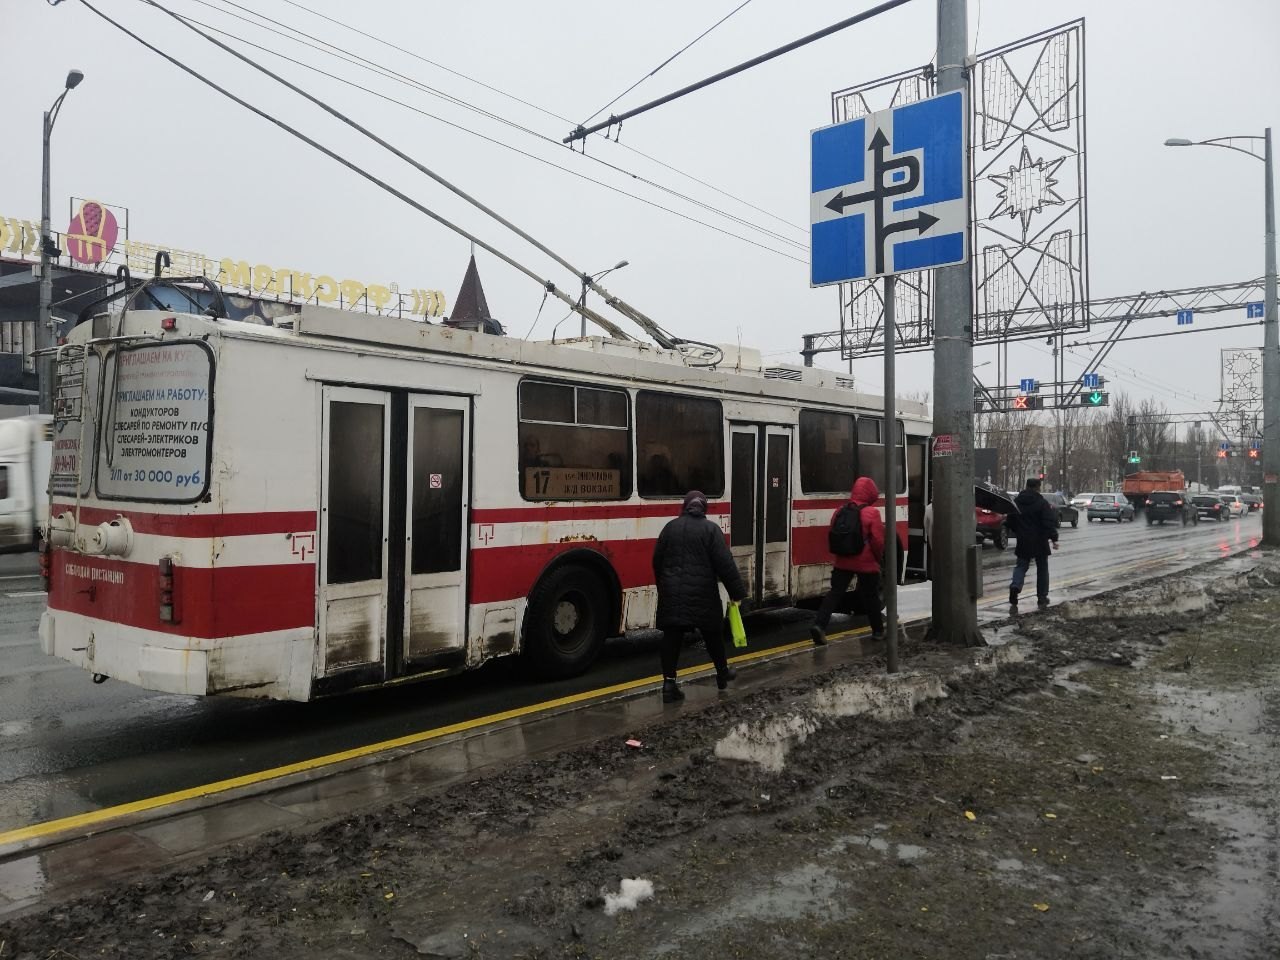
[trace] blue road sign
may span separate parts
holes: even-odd
[[[1020,380],[1020,393],[1032,393],[1037,391],[1037,383],[1035,379],[1031,378],[1024,378]]]
[[[1176,321],[1177,325],[1191,325],[1193,322],[1193,310],[1178,310],[1176,317]]]
[[[1220,443],[1218,449],[1224,451],[1229,451],[1231,448],[1231,443],[1224,441]]]
[[[1101,385],[1099,373],[1085,373],[1082,377],[1082,386],[1086,389],[1093,390],[1098,389]]]
[[[968,256],[965,225],[969,189],[964,166],[966,123],[964,93],[957,91],[811,131],[811,285],[817,286],[966,262]]]
[[[1246,304],[1246,316],[1250,319],[1260,319],[1265,317],[1265,310],[1264,303],[1260,302],[1252,302]]]

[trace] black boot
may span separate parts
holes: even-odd
[[[662,699],[664,703],[670,703],[682,701],[685,697],[674,678],[664,678],[662,688]]]
[[[828,642],[825,633],[822,628],[815,624],[810,626],[809,630],[809,634],[815,646],[826,646]]]
[[[1009,601],[1010,605],[1016,607],[1018,604],[1019,589],[1011,587],[1010,590],[1010,597]]]
[[[718,690],[725,690],[728,686],[729,682],[736,679],[736,671],[726,666],[723,670],[717,669],[716,682]]]
[[[1050,605],[1050,601],[1049,597],[1045,596],[1040,596],[1037,600],[1037,605],[1041,608],[1045,608]]]

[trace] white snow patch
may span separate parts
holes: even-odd
[[[636,878],[625,878],[621,881],[619,894],[605,893],[604,913],[611,918],[621,910],[635,910],[640,902],[653,898],[654,890],[652,882],[646,879]]]

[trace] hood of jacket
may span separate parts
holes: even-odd
[[[1043,500],[1043,494],[1039,491],[1028,488],[1024,488],[1017,495],[1014,502],[1020,509],[1034,504],[1038,501]]]
[[[880,493],[873,479],[867,476],[862,476],[857,479],[853,485],[850,496],[850,501],[863,506],[872,505],[879,499]]]
[[[706,495],[700,491],[692,490],[687,493],[684,499],[682,507],[682,513],[688,515],[696,517],[703,517],[706,515],[707,499]]]

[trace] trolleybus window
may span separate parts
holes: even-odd
[[[799,441],[801,486],[804,493],[848,493],[857,475],[857,440],[854,417],[850,415],[802,409],[799,415]]]
[[[74,495],[76,491],[75,476],[80,478],[80,495],[87,496],[91,493],[94,461],[94,447],[98,418],[97,413],[100,402],[101,361],[97,352],[88,349],[84,358],[83,382],[76,397],[73,389],[66,391],[71,395],[60,399],[67,419],[59,419],[51,428],[53,442],[50,487],[51,493]],[[80,450],[83,438],[84,451]]]
[[[883,494],[889,490],[884,481],[882,431],[882,419],[859,416],[858,421],[858,467],[861,474],[872,477]],[[905,430],[902,421],[897,421],[897,450],[894,460],[895,472],[894,494],[906,493],[905,452],[904,440]]]
[[[0,500],[8,499],[9,495],[9,469],[6,464],[5,466],[0,466]]]
[[[381,404],[333,401],[329,408],[329,470],[327,510],[328,514],[327,583],[334,584],[363,582],[382,579],[383,537],[383,466],[384,408]]]
[[[519,386],[519,479],[522,496],[530,500],[608,500],[628,498],[631,492],[631,466],[628,398],[625,392],[568,384],[525,380]]]
[[[98,454],[97,489],[102,498],[161,502],[194,502],[202,497],[208,486],[213,358],[207,346],[192,341],[121,347],[107,357],[104,373],[103,416]]]
[[[460,570],[462,561],[462,529],[461,514],[463,499],[463,410],[414,407],[413,412],[413,501],[411,505],[412,543],[411,571],[414,575]],[[420,482],[430,476],[431,482]]]
[[[636,423],[638,462],[637,487],[641,497],[681,497],[690,490],[700,490],[710,497],[722,497],[724,490],[723,417],[720,401],[644,391],[639,391],[636,402]]]

